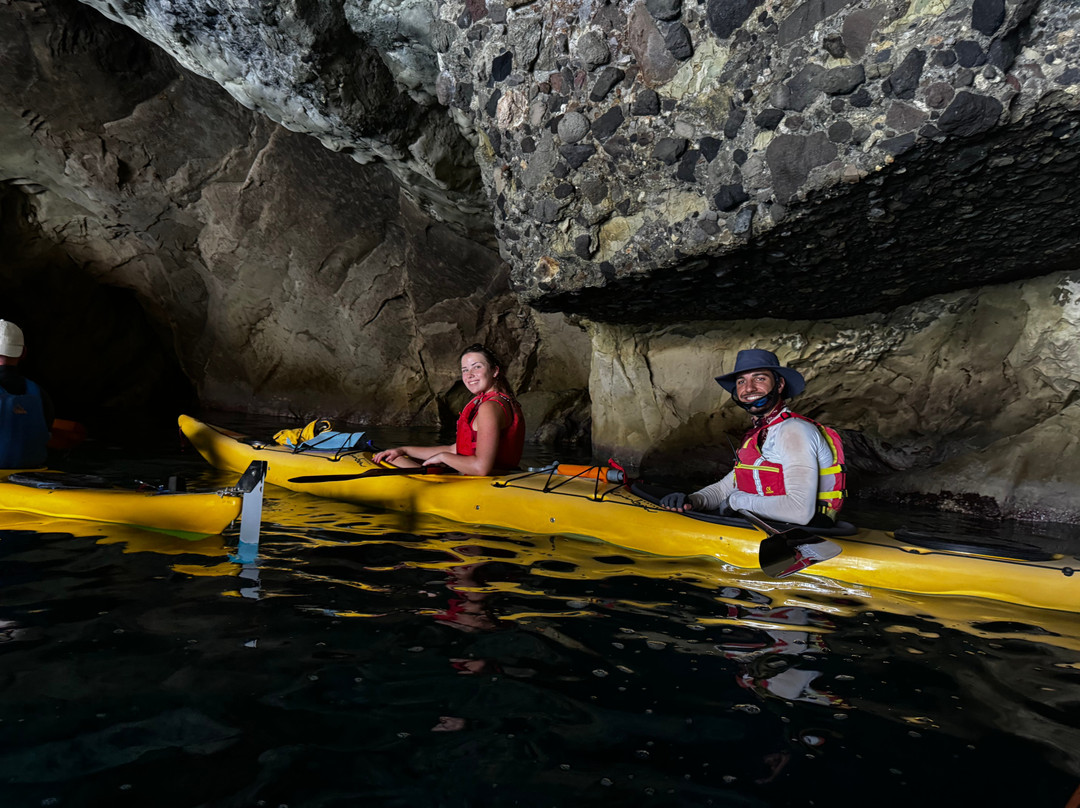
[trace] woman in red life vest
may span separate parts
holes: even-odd
[[[512,470],[518,466],[523,451],[525,428],[522,411],[502,373],[501,365],[492,353],[482,345],[474,344],[465,349],[460,356],[462,381],[473,397],[464,408],[457,422],[456,440],[454,444],[438,446],[405,446],[379,452],[373,456],[374,462],[387,462],[402,468],[441,464],[467,475],[484,476],[496,471]]]
[[[806,382],[798,371],[781,366],[773,352],[754,349],[740,351],[733,371],[716,378],[737,404],[751,414],[752,424],[737,452],[737,461],[732,471],[720,481],[691,494],[675,493],[665,496],[660,503],[670,510],[703,511],[746,510],[764,518],[792,524],[826,527],[834,525],[845,495],[844,449],[836,431],[791,411],[785,401],[803,391]]]

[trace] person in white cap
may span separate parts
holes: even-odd
[[[51,406],[47,396],[37,384],[23,376],[17,367],[25,351],[23,331],[13,323],[0,319],[0,468],[11,469],[40,467],[45,464],[47,453],[46,446],[50,438]]]
[[[766,350],[752,349],[739,351],[733,372],[716,377],[716,381],[731,394],[735,403],[751,414],[752,424],[737,452],[737,461],[732,471],[720,481],[689,495],[679,492],[666,495],[660,502],[667,509],[682,511],[748,511],[761,517],[790,524],[829,527],[834,525],[846,492],[843,448],[838,433],[790,410],[785,401],[805,390],[805,380],[797,370],[781,366],[775,354]]]

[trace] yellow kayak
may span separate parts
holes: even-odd
[[[217,535],[239,517],[243,500],[242,496],[231,491],[199,493],[189,492],[161,492],[81,485],[79,476],[47,471],[29,472],[0,472],[0,511],[11,511],[58,519],[72,519],[128,525],[194,536]]]
[[[759,569],[758,549],[767,533],[735,518],[698,518],[665,510],[625,486],[582,475],[570,476],[551,471],[490,477],[408,472],[374,464],[369,453],[295,451],[292,447],[262,443],[186,416],[179,416],[180,429],[200,454],[216,468],[242,472],[254,460],[268,461],[267,482],[296,491],[396,511],[429,514],[462,523],[601,540],[622,547],[665,557],[707,557],[737,568]],[[888,532],[860,530],[851,535],[828,537],[842,548],[842,554],[808,568],[798,575],[916,594],[978,597],[1039,608],[1080,612],[1080,559],[1054,554],[1031,554],[1026,558],[1009,557],[1007,549],[967,551]]]

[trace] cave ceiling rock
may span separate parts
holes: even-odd
[[[1080,58],[1071,3],[1000,0],[899,2],[709,0],[702,4],[641,2],[502,4],[443,0],[438,14],[462,31],[439,56],[446,86],[470,86],[468,96],[443,94],[442,100],[469,115],[483,142],[477,154],[494,206],[496,229],[518,293],[539,309],[574,312],[603,322],[653,324],[763,316],[798,319],[883,311],[938,293],[1060,270],[1076,264],[1080,251],[1069,233],[1077,224],[1077,161]],[[530,114],[505,117],[504,108],[523,109]],[[670,203],[689,193],[698,204]],[[761,295],[762,276],[770,279],[768,297]]]
[[[124,3],[84,0],[160,45],[193,71],[215,80],[245,104],[360,161],[382,160],[418,206],[481,237],[493,230],[519,296],[540,310],[576,313],[605,322],[664,323],[763,316],[798,319],[883,311],[934,294],[1066,269],[1079,258],[1075,240],[1063,235],[1076,226],[1080,186],[1066,179],[1078,170],[1080,59],[1072,3],[1004,0],[869,0],[707,0],[701,4],[632,0],[602,3],[427,0],[370,3],[246,5],[155,0]]]

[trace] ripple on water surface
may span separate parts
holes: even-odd
[[[584,806],[1023,805],[1064,807],[1080,782],[1080,621],[1073,615],[963,599],[929,599],[724,569],[715,562],[655,558],[584,540],[480,530],[421,516],[382,513],[269,488],[259,559],[246,567],[229,561],[237,532],[192,543],[134,529],[72,523],[0,524],[0,806],[354,806]]]

